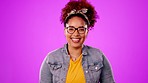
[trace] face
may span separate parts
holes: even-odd
[[[82,47],[82,45],[84,42],[88,33],[88,32],[87,28],[84,33],[80,33],[78,32],[81,31],[80,27],[81,28],[85,28],[83,27],[87,25],[86,24],[84,20],[81,18],[76,16],[71,18],[70,18],[67,24],[67,25],[71,27],[76,28],[78,29],[79,27],[79,30],[79,31],[77,30],[74,31],[74,33],[68,33],[68,29],[65,29],[64,31],[68,44],[68,46],[74,48],[78,48]]]

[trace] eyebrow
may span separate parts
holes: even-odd
[[[81,27],[86,28],[87,28],[87,25],[82,26],[77,27],[78,28],[83,28]],[[67,24],[66,23],[66,27],[71,27],[77,28],[76,27],[72,26],[71,26]]]
[[[76,27],[79,28],[86,28],[83,26],[78,26],[80,27]],[[71,27],[77,28],[73,26],[68,26]]]

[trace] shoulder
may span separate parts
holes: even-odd
[[[90,55],[90,58],[91,56],[93,60],[98,60],[102,61],[103,59],[104,54],[103,53],[99,48],[96,48],[91,46],[85,45],[86,46],[88,55]]]
[[[96,53],[100,55],[103,55],[103,52],[98,48],[97,48],[90,46],[86,45],[87,51],[90,53],[94,53],[92,54]]]
[[[63,46],[62,48],[59,48],[49,52],[46,56],[46,58],[45,58],[47,62],[55,62],[59,61],[62,57],[63,53],[62,55]]]
[[[59,55],[62,51],[63,47],[61,48],[59,48],[49,52],[48,55],[49,56],[55,56]]]

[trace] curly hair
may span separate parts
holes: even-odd
[[[63,22],[65,27],[65,23],[68,21],[65,21],[65,20],[68,15],[68,13],[70,13],[73,9],[77,10],[81,10],[83,8],[87,8],[88,10],[85,14],[87,17],[90,23],[88,26],[90,28],[94,27],[94,25],[96,21],[96,19],[100,16],[98,16],[96,11],[94,7],[95,6],[93,6],[88,2],[85,0],[77,0],[79,1],[75,0],[71,0],[65,5],[66,6],[62,9],[61,16],[60,20],[62,24]],[[83,16],[82,19],[84,19]],[[86,22],[86,19],[85,20]]]

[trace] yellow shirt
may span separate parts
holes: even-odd
[[[84,70],[83,72],[82,61],[82,53],[77,59],[76,61],[72,61],[72,59],[70,59],[70,63],[69,68],[67,73],[66,82],[67,83],[87,83],[85,81]]]

